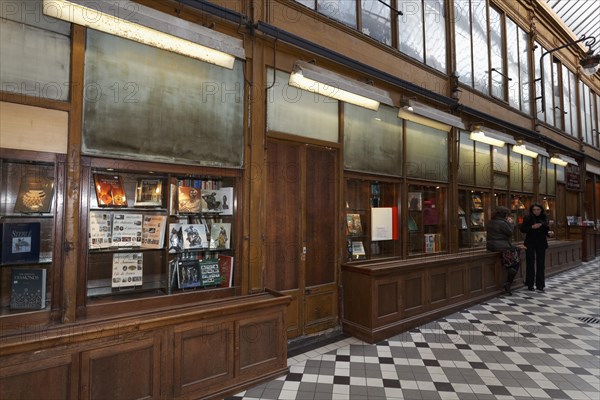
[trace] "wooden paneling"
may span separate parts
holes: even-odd
[[[185,393],[201,390],[209,384],[222,383],[233,377],[233,356],[230,344],[231,338],[234,332],[233,322],[217,321],[210,324],[195,324],[191,326],[186,326],[176,329],[174,337],[174,358],[173,377],[175,393],[178,396]]]
[[[158,337],[154,337],[137,341],[110,346],[83,352],[82,356],[81,399],[99,400],[110,399],[147,399],[160,398],[160,341]]]
[[[9,337],[0,342],[0,394],[2,399],[163,399],[220,398],[238,392],[263,380],[272,379],[287,372],[287,344],[285,328],[285,308],[289,302],[289,297],[273,292],[242,296],[184,306],[163,308],[143,315],[115,318],[110,321],[100,321],[75,324],[68,329],[60,327],[44,331],[44,335],[34,334]],[[33,386],[31,382],[44,382]]]
[[[73,381],[73,377],[73,367],[71,357],[67,355],[59,357],[19,363],[7,366],[3,365],[0,369],[0,399],[5,400],[18,400],[27,399],[46,400],[63,399],[65,400],[78,398],[74,389],[78,383]]]
[[[391,282],[377,285],[377,317],[381,317],[389,315],[399,313],[399,308],[398,299],[400,298],[399,293],[399,288],[398,282]]]
[[[444,257],[427,257],[408,260],[356,263],[342,265],[343,308],[342,326],[345,332],[371,343],[386,339],[394,335],[498,295],[502,292],[502,284],[506,278],[506,270],[501,266],[499,253],[488,252],[482,249],[466,253]],[[580,241],[551,241],[547,263],[547,275],[579,265],[582,261],[577,257]],[[566,260],[557,265],[552,265],[559,259]],[[395,306],[399,307],[400,312],[395,312]],[[515,282],[515,286],[520,285],[522,281]]]
[[[448,277],[444,270],[444,272],[440,272],[432,273],[430,277],[431,303],[435,303],[441,301],[447,300],[447,288],[446,284]]]

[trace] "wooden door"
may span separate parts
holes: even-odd
[[[266,230],[265,286],[290,295],[293,299],[288,309],[288,339],[322,331],[337,325],[338,307],[337,281],[338,277],[337,224],[338,150],[295,142],[269,140],[267,151]]]

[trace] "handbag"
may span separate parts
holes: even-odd
[[[511,247],[510,249],[502,250],[501,254],[502,256],[502,265],[507,268],[509,268],[520,263],[520,253],[519,249],[515,247]]]

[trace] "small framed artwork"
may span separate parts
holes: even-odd
[[[156,206],[162,206],[162,180],[154,178],[153,179],[139,178],[137,184],[136,189],[136,193],[134,205],[135,207]]]

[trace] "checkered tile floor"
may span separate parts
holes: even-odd
[[[490,399],[508,400],[555,399],[600,400],[600,259],[547,279],[546,293],[531,292],[524,288],[513,291],[513,296],[502,296],[376,344],[370,345],[353,338],[346,339],[313,351],[288,359],[289,374],[228,398],[228,400],[281,399],[366,399],[381,400],[414,399],[432,400],[437,399],[477,400]]]

